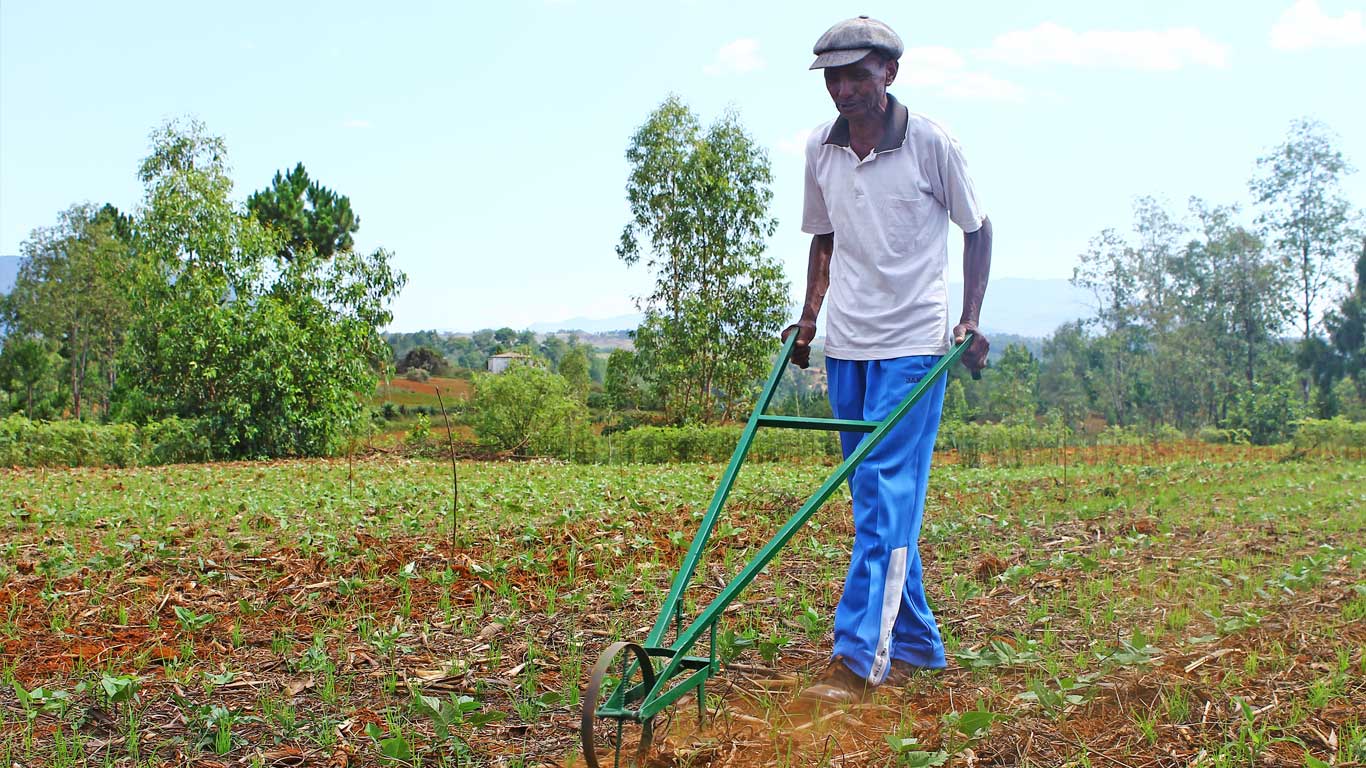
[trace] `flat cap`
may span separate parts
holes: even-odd
[[[813,52],[817,57],[809,69],[815,69],[844,66],[858,61],[875,50],[885,53],[895,59],[899,59],[904,50],[902,41],[896,33],[883,22],[863,16],[839,22],[826,31],[814,45]]]

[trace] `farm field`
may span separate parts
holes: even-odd
[[[0,470],[0,675],[0,758],[5,766],[459,766],[581,766],[577,732],[581,687],[599,652],[615,639],[643,639],[723,468],[719,465],[595,466],[541,462],[460,464],[458,514],[452,517],[450,464],[385,457],[360,460],[231,463],[114,470]],[[1366,755],[1366,461],[1316,457],[1285,460],[1285,450],[1186,448],[1102,455],[1099,463],[977,468],[942,465],[932,479],[922,544],[928,588],[950,653],[950,669],[898,690],[883,688],[870,704],[811,717],[790,707],[793,694],[824,662],[852,535],[847,497],[836,496],[723,617],[717,650],[728,665],[709,687],[704,722],[688,698],[657,729],[657,766],[867,766],[992,765],[1159,766],[1364,765]],[[749,463],[742,474],[688,606],[704,605],[823,477],[828,467]]]
[[[462,401],[467,401],[473,394],[473,385],[469,379],[438,377],[431,377],[426,381],[413,381],[400,376],[379,384],[371,402],[377,405],[387,402],[407,406],[439,407],[438,391],[447,408],[453,408]]]

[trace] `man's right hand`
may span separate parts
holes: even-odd
[[[781,339],[785,343],[794,331],[798,336],[791,355],[791,362],[803,369],[809,368],[810,345],[816,335],[816,322],[811,320],[802,320],[788,327],[781,333]]]

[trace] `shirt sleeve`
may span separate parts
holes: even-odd
[[[816,154],[819,150],[819,128],[808,140],[805,153],[805,177],[802,231],[807,234],[820,235],[830,234],[834,231],[824,195],[816,176],[814,167]]]
[[[935,191],[939,200],[949,211],[950,219],[966,233],[971,233],[980,229],[985,219],[985,215],[975,195],[975,191],[961,147],[956,140],[946,134],[940,134],[938,143],[937,162],[938,187]]]

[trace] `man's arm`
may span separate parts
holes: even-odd
[[[816,321],[829,285],[829,266],[834,244],[834,233],[812,236],[809,252],[806,294],[800,320],[783,331],[781,338],[785,341],[794,330],[798,335],[791,358],[792,362],[804,369],[809,366],[810,345],[816,334]]]
[[[954,343],[961,343],[969,331],[974,333],[974,341],[961,359],[964,365],[975,374],[985,367],[990,344],[978,328],[981,309],[988,282],[991,261],[993,232],[990,220],[984,217],[981,228],[964,236],[963,266],[964,270],[964,297],[962,314],[959,323],[953,330]]]

